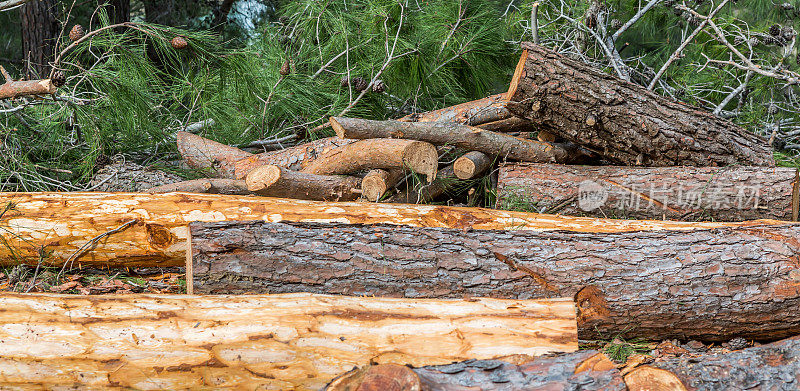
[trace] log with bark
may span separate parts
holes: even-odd
[[[266,165],[254,169],[247,175],[246,186],[248,190],[262,196],[324,201],[352,201],[360,197],[361,179],[356,177],[333,175],[318,175],[298,172],[272,165]]]
[[[248,190],[244,180],[240,180],[217,178],[201,178],[203,179],[188,180],[154,187],[146,190],[150,194],[158,194],[174,192],[183,192],[199,193],[220,194],[243,195],[252,193]]]
[[[395,169],[408,170],[426,176],[429,182],[435,179],[438,166],[438,152],[434,146],[426,142],[402,139],[382,138],[373,138],[359,141],[339,147],[317,158],[300,171],[313,174],[324,175],[351,174],[360,171],[378,168],[383,169]]]
[[[428,203],[433,201],[453,188],[457,182],[457,178],[455,177],[453,165],[448,165],[438,171],[435,180],[430,183],[426,183],[418,182],[412,185],[411,182],[406,181],[406,188],[399,188],[397,193],[387,199],[387,202],[393,203],[412,204]]]
[[[475,151],[471,151],[455,160],[453,164],[453,170],[456,177],[463,180],[473,179],[484,173],[492,164],[492,158],[481,152]]]
[[[326,386],[325,391],[366,390],[412,390],[443,391],[477,389],[488,391],[527,390],[628,390],[632,391],[649,390],[740,390],[751,389],[774,390],[797,390],[800,383],[800,339],[794,338],[733,352],[695,355],[686,355],[676,358],[661,359],[649,364],[619,369],[603,353],[587,350],[535,358],[513,357],[494,360],[472,360],[444,365],[417,367],[400,366],[392,364],[373,365],[354,369],[338,377]]]
[[[341,372],[373,362],[417,365],[442,364],[473,358],[490,359],[514,353],[533,355],[577,350],[574,303],[568,299],[534,301],[485,299],[455,300],[413,300],[300,294],[268,296],[105,295],[101,296],[53,295],[29,295],[5,293],[0,296],[0,380],[4,386],[55,388],[188,389],[319,389]]]
[[[381,199],[389,190],[393,188],[407,175],[405,171],[398,169],[391,170],[375,169],[368,172],[361,181],[361,189],[362,195],[367,201],[375,202]],[[439,177],[440,173],[436,175]]]
[[[437,145],[453,145],[469,150],[478,151],[505,159],[533,162],[568,162],[580,156],[580,149],[570,144],[551,144],[538,141],[515,137],[470,126],[451,122],[423,122],[379,121],[353,118],[331,117],[330,122],[338,137],[343,138],[368,139],[381,138],[401,138],[425,141]]]
[[[16,98],[33,95],[39,95],[54,94],[56,91],[56,87],[50,79],[44,79],[40,80],[22,80],[18,81],[8,80],[4,83],[0,85],[0,99]]]
[[[398,120],[404,122],[453,122],[478,127],[482,129],[500,132],[536,131],[530,122],[514,115],[506,107],[505,94],[496,94],[488,97],[433,111],[410,114]]]
[[[278,151],[272,151],[253,155],[237,161],[234,163],[235,179],[244,179],[250,171],[257,167],[267,165],[274,165],[296,171],[300,170],[318,157],[326,154],[337,148],[354,142],[359,140],[343,139],[336,137],[329,137],[312,141]]]
[[[654,168],[599,166],[572,166],[537,164],[507,164],[500,167],[497,190],[498,194],[497,207],[503,209],[515,207],[535,208],[538,212],[607,217],[649,219],[738,221],[762,218],[785,220],[797,219],[798,200],[792,196],[800,186],[797,168],[737,166],[723,167],[674,167]]]
[[[181,131],[176,132],[177,148],[182,157],[189,166],[196,169],[220,178],[234,178],[235,168],[234,164],[238,161],[252,155],[251,153],[187,132]]]
[[[737,336],[759,339],[777,339],[800,332],[800,224],[790,223],[706,230],[608,233],[602,234],[559,231],[540,232],[519,230],[483,231],[398,226],[303,223],[223,222],[191,224],[193,271],[186,281],[197,293],[306,292],[377,296],[451,298],[471,296],[518,298],[575,297],[578,304],[580,336],[588,339],[611,335],[708,340],[726,340]]]
[[[701,109],[670,100],[633,83],[624,81],[581,62],[563,56],[549,49],[530,43],[523,43],[523,52],[506,96],[508,110],[530,121],[541,130],[550,132],[593,151],[612,162],[623,165],[668,166],[682,165],[701,166],[721,166],[734,165],[775,166],[772,149],[767,139],[749,132],[743,128]]]
[[[576,217],[568,217],[476,208],[464,208],[428,205],[406,205],[351,203],[334,203],[242,196],[184,193],[152,194],[132,193],[13,193],[0,193],[0,210],[9,207],[0,217],[0,265],[11,265],[23,262],[38,265],[42,249],[48,254],[47,262],[59,265],[68,260],[74,265],[91,265],[99,267],[132,266],[182,266],[185,261],[189,221],[259,220],[264,221],[310,221],[364,224],[383,223],[423,227],[428,226],[464,229],[516,229],[581,231],[598,233],[643,230],[687,230],[731,226],[746,226],[758,223],[688,223],[664,221],[610,220]]]

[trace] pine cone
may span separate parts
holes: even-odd
[[[69,33],[69,39],[74,42],[80,39],[85,36],[85,31],[83,27],[79,24],[75,24]]]
[[[688,19],[688,23],[693,26],[696,27],[700,25],[701,23],[701,19],[697,17],[693,16],[692,16]]]
[[[368,84],[368,83],[364,78],[360,77],[356,77],[352,79],[351,84],[354,90],[358,91],[362,91],[367,88]]]
[[[778,24],[773,24],[769,29],[769,34],[772,36],[778,36],[781,32],[781,26]]]
[[[381,80],[376,80],[374,84],[373,82],[372,88],[372,92],[377,93],[383,93],[386,89],[385,83]]]
[[[349,80],[346,75],[341,78],[340,85],[340,87],[345,88],[349,86]]]
[[[51,81],[56,87],[60,87],[64,85],[66,81],[64,73],[61,71],[55,71],[51,79]]]
[[[610,21],[610,26],[612,29],[617,30],[622,27],[622,22],[618,19],[615,18]]]
[[[781,30],[780,35],[783,39],[787,41],[791,41],[795,37],[796,33],[792,26],[786,25],[788,26],[784,26]]]
[[[762,42],[767,45],[774,45],[778,43],[778,39],[776,37],[770,36],[766,36],[762,38]]]
[[[176,36],[171,40],[171,44],[173,48],[178,49],[178,50],[186,48],[188,45],[188,43],[185,38],[184,38],[180,36]]]
[[[280,75],[285,76],[291,73],[291,70],[290,61],[287,59],[283,64],[280,69],[279,71]]]

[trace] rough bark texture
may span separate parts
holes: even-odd
[[[797,180],[797,168],[732,166],[723,168],[709,167],[678,167],[652,168],[597,166],[571,166],[536,164],[507,164],[500,167],[498,179],[498,196],[497,207],[501,209],[525,208],[529,210],[533,208],[539,212],[589,216],[646,219],[739,221],[763,218],[790,220],[796,215],[798,207],[792,197],[800,185]]]
[[[620,372],[604,354],[595,351],[587,350],[531,359],[519,364],[508,362],[504,359],[492,360],[469,360],[450,364],[412,368],[388,364],[365,367],[351,371],[337,378],[326,387],[324,391],[379,390],[411,390],[434,391],[476,390],[491,391],[544,390],[625,391],[626,387]],[[402,387],[393,386],[400,383]]]
[[[274,165],[290,169],[296,171],[300,170],[318,157],[326,154],[339,147],[358,141],[359,140],[343,139],[336,137],[329,137],[277,151],[272,151],[258,154],[239,160],[234,164],[235,170],[235,177],[238,179],[244,179],[251,170],[257,167],[265,165]]]
[[[435,147],[427,142],[386,138],[371,138],[373,139],[362,140],[337,148],[311,162],[300,171],[313,174],[324,175],[353,174],[360,171],[378,168],[383,169],[408,169],[419,174],[425,175],[430,183],[435,179],[438,166],[438,154]]]
[[[117,24],[130,21],[130,0],[111,0],[106,8],[111,20],[112,24]]]
[[[361,181],[362,196],[367,200],[371,202],[375,202],[381,199],[385,193],[399,183],[406,175],[405,171],[397,169],[393,170],[374,169],[368,172]]]
[[[26,78],[33,79],[44,77],[50,73],[49,62],[53,59],[55,52],[55,46],[59,33],[58,15],[60,6],[56,0],[38,0],[29,1],[20,7],[19,13],[20,17],[21,33],[23,55],[22,57],[30,71],[26,72]]]
[[[474,178],[480,175],[490,167],[492,163],[491,157],[481,152],[475,151],[471,151],[460,157],[453,163],[453,169],[455,176],[462,180],[466,180]]]
[[[723,166],[736,164],[762,166],[775,166],[771,147],[766,139],[751,133],[727,120],[700,109],[669,100],[633,83],[623,81],[580,62],[562,56],[553,51],[531,43],[523,43],[524,51],[507,95],[509,110],[529,120],[542,130],[548,131],[596,152],[610,161],[625,165],[668,166],[682,165],[703,166]]]
[[[506,131],[535,130],[529,121],[515,116],[506,108],[505,94],[496,94],[488,97],[433,111],[410,114],[398,120],[404,122],[450,122],[464,124],[487,129],[487,125],[496,131]],[[506,126],[499,126],[502,122]]]
[[[0,84],[0,99],[15,98],[24,96],[52,94],[56,92],[56,88],[50,79],[44,79],[40,80],[16,81],[8,81],[3,84]]]
[[[446,192],[451,189],[456,182],[456,178],[453,169],[453,165],[449,165],[439,170],[434,181],[428,184],[422,183],[418,183],[412,187],[408,186],[399,189],[398,193],[389,198],[386,202],[395,203],[413,204],[428,203],[433,201]]]
[[[190,180],[167,184],[151,188],[145,191],[152,194],[157,194],[173,192],[207,193],[212,194],[221,194],[242,195],[251,194],[246,185],[244,180],[223,179],[215,178],[204,178],[202,179]]]
[[[38,263],[40,248],[50,253],[50,259],[57,264],[71,258],[75,265],[116,266],[182,266],[185,262],[189,221],[261,220],[266,221],[309,221],[363,224],[383,223],[414,226],[449,227],[459,229],[509,229],[564,230],[596,232],[613,232],[643,230],[686,230],[730,226],[749,226],[760,222],[734,223],[689,223],[662,221],[608,220],[577,217],[567,217],[475,208],[464,208],[428,205],[402,205],[355,203],[334,203],[242,196],[184,193],[174,193],[153,195],[140,193],[0,193],[0,201],[12,203],[13,207],[0,217],[0,264]],[[136,224],[104,237],[79,255],[75,253],[94,238],[131,221],[137,220]]]
[[[339,137],[344,138],[366,139],[377,138],[404,138],[424,141],[439,145],[454,145],[469,150],[478,151],[505,159],[533,162],[566,162],[572,160],[579,152],[576,148],[566,149],[571,146],[544,143],[534,140],[524,139],[452,122],[419,122],[415,123],[395,121],[379,121],[351,118],[331,117],[330,122]]]
[[[577,349],[574,304],[568,299],[536,301],[482,299],[460,300],[407,300],[301,294],[272,296],[207,297],[179,295],[80,296],[74,295],[27,295],[6,293],[0,296],[0,382],[28,389],[37,385],[46,389],[76,387],[138,389],[286,389],[318,390],[338,374],[370,362],[421,365],[442,364],[473,358],[490,359],[514,353],[537,355],[553,352],[569,352]]]
[[[234,147],[219,143],[188,132],[179,131],[176,134],[178,150],[183,158],[190,167],[210,173],[210,174],[224,178],[235,178],[235,163],[240,160],[252,156],[252,154]]]
[[[356,177],[329,175],[317,175],[293,171],[272,165],[258,167],[248,174],[246,181],[249,190],[263,196],[324,201],[352,201],[360,197],[361,179]]]
[[[709,230],[594,234],[558,231],[542,232],[518,231],[469,231],[435,228],[298,223],[224,222],[191,224],[193,256],[193,280],[196,292],[227,293],[248,291],[277,293],[302,291],[374,296],[449,298],[471,296],[511,298],[575,297],[579,307],[579,325],[582,338],[618,335],[658,338],[725,340],[738,336],[760,339],[777,339],[800,332],[800,223]]]

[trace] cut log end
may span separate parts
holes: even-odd
[[[330,117],[329,121],[337,136],[338,137],[343,139],[346,138],[345,135],[345,130],[342,126],[337,120],[336,117]]]
[[[272,165],[264,165],[266,166],[261,166],[254,169],[247,175],[245,180],[248,190],[256,192],[256,191],[260,191],[273,185],[281,178],[281,171],[279,167]]]
[[[436,177],[438,169],[438,153],[432,144],[425,142],[413,142],[408,145],[403,154],[403,161],[405,166],[416,173],[426,175],[428,182],[431,183]]]
[[[666,370],[647,366],[643,366],[635,369],[623,377],[624,381],[630,391],[643,391],[647,390],[660,391],[686,391],[686,388],[677,376],[671,372]]]
[[[516,93],[521,79],[522,79],[525,68],[525,66],[528,56],[528,50],[524,48],[522,54],[515,69],[512,79],[509,85],[509,89],[505,96],[505,100],[509,101],[513,98]]]
[[[453,165],[453,170],[455,174],[459,179],[466,180],[478,177],[480,175],[488,169],[491,164],[491,158],[487,155],[476,151],[472,151],[458,158]]]
[[[381,199],[386,192],[400,181],[404,175],[403,170],[393,170],[389,171],[381,169],[374,169],[366,174],[361,183],[362,196],[368,200],[368,201],[375,202]]]

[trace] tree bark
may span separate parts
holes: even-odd
[[[54,0],[39,0],[27,2],[20,7],[21,32],[23,56],[28,66],[26,74],[26,79],[37,79],[44,77],[50,73],[50,61],[54,58],[57,39],[60,33],[57,15],[59,14],[58,3]]]
[[[378,225],[369,226],[338,224],[241,222],[191,223],[193,272],[187,283],[192,282],[196,292],[211,293],[260,292],[305,292],[376,296],[448,298],[478,296],[518,299],[574,296],[578,305],[578,324],[581,338],[590,339],[615,335],[661,339],[672,338],[717,341],[739,336],[756,339],[778,339],[800,332],[800,240],[800,225],[790,223],[710,230],[612,233],[601,234],[558,231],[539,232],[511,230],[495,231],[468,231],[449,229]]]
[[[112,24],[118,24],[130,21],[130,0],[111,0],[107,6],[106,9],[109,15]]]
[[[476,151],[471,151],[455,160],[453,166],[453,170],[456,177],[463,180],[467,180],[472,179],[484,173],[492,164],[492,158],[483,153]]]
[[[437,174],[435,180],[428,184],[418,183],[412,187],[403,189],[399,189],[398,193],[389,198],[387,202],[393,203],[412,204],[428,203],[435,200],[440,196],[450,190],[457,181],[454,174],[453,165],[449,165],[444,168],[440,169]]]
[[[623,81],[580,62],[562,56],[546,48],[530,43],[523,43],[523,53],[506,97],[510,101],[507,107],[512,112],[529,120],[536,126],[596,152],[610,161],[623,165],[670,166],[680,165],[703,166],[749,165],[762,166],[775,166],[771,147],[766,139],[751,133],[727,120],[700,109],[669,100],[633,83]]]
[[[257,167],[268,165],[274,165],[290,169],[290,170],[299,171],[313,160],[338,148],[352,143],[359,140],[343,139],[336,137],[330,137],[313,141],[278,151],[271,151],[250,156],[235,162],[234,167],[236,179],[244,179],[250,171]]]
[[[198,388],[231,389],[287,389],[318,390],[337,375],[352,368],[373,362],[418,365],[441,364],[473,358],[490,359],[516,352],[531,355],[578,350],[572,300],[516,301],[489,299],[450,300],[410,300],[301,294],[269,296],[106,295],[100,296],[56,295],[30,295],[3,293],[0,297],[4,315],[0,321],[0,368],[3,385],[58,387],[78,385],[95,389],[114,386],[129,389],[193,389]]]
[[[11,208],[0,217],[0,265],[12,265],[22,263],[39,264],[40,249],[48,253],[48,262],[59,265],[70,259],[73,265],[108,267],[184,266],[188,234],[187,223],[194,221],[216,221],[239,220],[339,222],[357,224],[383,223],[424,227],[448,227],[458,229],[495,229],[562,230],[597,233],[631,231],[687,230],[733,226],[747,227],[755,223],[693,223],[662,221],[609,220],[536,214],[476,208],[465,208],[428,205],[405,205],[354,203],[327,203],[310,201],[209,194],[174,193],[153,195],[141,193],[15,193],[0,193],[0,209],[10,203]],[[137,222],[118,232],[108,233],[132,220]],[[83,247],[99,236],[93,246]]]
[[[404,122],[450,122],[464,124],[498,132],[527,131],[536,131],[530,122],[514,115],[506,108],[505,94],[496,94],[488,97],[441,109],[427,112],[410,114],[398,120]]]
[[[222,178],[235,178],[235,162],[253,156],[250,153],[188,132],[178,131],[176,135],[178,151],[189,166],[191,167]]]
[[[210,178],[191,180],[157,186],[146,190],[149,194],[158,194],[174,192],[207,193],[216,194],[246,195],[251,193],[247,188],[245,181],[241,180]]]
[[[414,123],[395,121],[379,121],[338,117],[331,117],[330,122],[337,134],[341,138],[369,139],[374,138],[403,138],[424,141],[437,145],[454,145],[469,150],[478,151],[505,159],[534,162],[566,162],[572,160],[580,151],[576,148],[568,149],[569,145],[548,144],[533,140],[524,139],[456,123],[446,122],[420,122]]]
[[[0,84],[0,99],[15,98],[24,96],[52,94],[56,92],[56,88],[50,79],[44,79],[40,80],[14,81],[7,81],[3,84]]]
[[[145,12],[145,20],[149,23],[173,26],[174,21],[173,17],[176,10],[175,0],[143,0]]]
[[[371,202],[377,202],[391,189],[396,185],[405,177],[406,173],[402,170],[397,169],[393,170],[374,169],[368,172],[361,181],[361,186],[362,196],[367,200]]]
[[[311,162],[300,171],[313,174],[324,175],[351,174],[360,171],[378,168],[385,169],[409,169],[414,172],[425,175],[430,183],[435,179],[438,166],[438,153],[433,145],[426,142],[398,139],[384,138],[375,138],[359,141],[339,147],[320,157]]]
[[[567,166],[536,164],[508,164],[501,166],[498,178],[498,209],[508,209],[518,205],[545,213],[556,213],[568,215],[645,219],[738,221],[766,218],[780,220],[791,220],[799,208],[792,196],[800,184],[797,179],[797,168],[732,166],[723,168],[709,167],[680,167],[654,168],[595,166]]]
[[[251,191],[262,196],[324,201],[351,201],[360,197],[361,179],[356,177],[329,175],[319,175],[297,172],[272,165],[257,167],[249,173],[246,180],[247,188]]]

